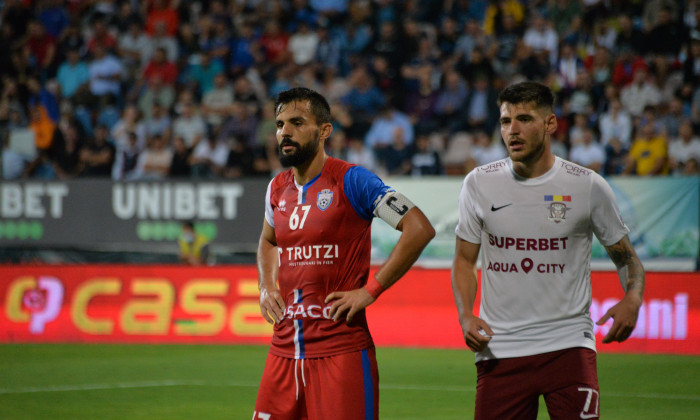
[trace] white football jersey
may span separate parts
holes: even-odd
[[[591,303],[590,261],[593,232],[604,246],[612,245],[622,239],[629,231],[621,219],[612,189],[600,175],[586,168],[556,157],[554,165],[546,174],[529,180],[514,173],[510,157],[474,169],[465,179],[459,198],[459,221],[455,230],[458,237],[466,241],[481,245],[481,304],[479,316],[493,329],[494,335],[485,351],[476,354],[477,361],[497,358],[520,357],[575,347],[584,347],[596,350],[589,308]]]

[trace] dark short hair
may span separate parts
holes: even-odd
[[[528,103],[534,103],[537,108],[546,108],[549,110],[553,110],[555,97],[551,89],[545,85],[537,82],[526,81],[513,84],[507,87],[500,92],[497,101],[498,107],[505,103],[517,104]]]
[[[277,96],[274,107],[275,115],[278,115],[281,110],[281,106],[294,102],[308,101],[310,105],[310,109],[316,120],[317,124],[331,123],[331,118],[330,107],[327,101],[322,95],[315,91],[304,87],[297,87],[279,93]]]

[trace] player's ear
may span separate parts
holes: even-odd
[[[545,122],[545,129],[547,134],[552,135],[557,130],[558,124],[555,114],[550,114],[546,117]]]
[[[331,135],[333,130],[333,127],[331,123],[325,123],[321,125],[319,135],[320,139],[324,141],[328,139]]]

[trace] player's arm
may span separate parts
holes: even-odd
[[[400,279],[416,261],[425,247],[435,235],[435,230],[423,212],[401,194],[393,192],[386,195],[376,208],[376,215],[391,225],[396,229],[402,232],[396,245],[385,262],[375,274],[373,278],[368,279],[368,283],[365,287],[345,292],[333,292],[327,296],[326,303],[333,301],[330,312],[331,317],[336,321],[345,315],[346,322],[350,322],[355,314],[374,302],[381,293]]]
[[[455,253],[452,270],[452,287],[459,318],[460,325],[462,329],[465,342],[472,351],[483,351],[491,339],[493,332],[486,322],[474,315],[473,310],[478,288],[477,261],[480,248],[480,244],[472,243],[457,237]],[[482,335],[482,331],[488,335]]]
[[[603,325],[608,319],[613,318],[613,324],[608,333],[603,339],[603,343],[621,342],[629,338],[635,327],[639,311],[642,301],[645,282],[645,274],[644,269],[628,237],[624,236],[619,242],[605,247],[608,254],[617,267],[618,275],[625,294],[622,300],[612,307],[606,313],[596,324]]]
[[[258,285],[260,292],[260,307],[261,313],[265,320],[271,324],[281,322],[284,316],[284,312],[285,304],[276,282],[278,273],[278,253],[275,232],[273,228],[265,219],[259,241],[257,253],[257,264],[259,279]]]

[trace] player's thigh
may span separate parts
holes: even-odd
[[[508,358],[504,359],[489,360],[477,363],[477,386],[475,408],[475,420],[509,419],[528,420],[537,418],[537,414],[539,402],[539,394],[531,372],[531,366],[522,358]]]
[[[253,420],[296,420],[301,419],[301,412],[303,408],[297,395],[299,391],[295,378],[295,360],[280,357],[270,354],[268,354],[257,397],[253,416]]]
[[[323,358],[307,360],[305,371],[309,374],[305,377],[307,394],[306,403],[309,420],[374,420],[378,418],[378,385],[379,377],[374,347],[370,349]]]
[[[584,419],[599,419],[599,389],[596,364],[596,354],[593,350],[582,348],[573,348],[563,352],[546,367],[549,373],[551,389],[544,393],[544,397],[550,417],[552,420],[577,418]]]

